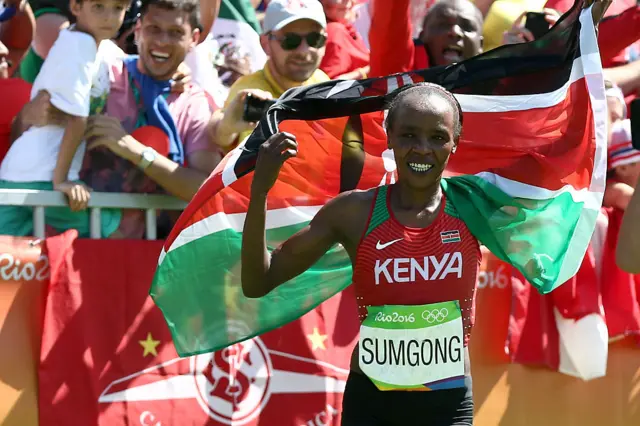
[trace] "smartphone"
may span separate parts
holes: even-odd
[[[533,35],[536,40],[541,37],[549,31],[549,22],[547,22],[545,14],[540,12],[527,12],[526,17],[525,28],[529,30]]]
[[[631,129],[632,145],[636,150],[640,150],[640,99],[636,99],[631,102],[630,107],[630,121]]]
[[[265,100],[255,97],[250,94],[248,94],[245,100],[244,111],[243,116],[243,120],[247,122],[256,122],[260,120],[266,113],[269,108],[274,104],[275,104],[275,100]]]

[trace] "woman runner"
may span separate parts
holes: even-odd
[[[296,137],[286,133],[275,134],[262,145],[256,166],[242,240],[242,286],[246,297],[260,297],[307,270],[335,244],[341,244],[350,256],[361,327],[359,343],[354,351],[343,400],[342,426],[473,425],[473,408],[468,341],[474,318],[475,284],[481,258],[480,245],[447,202],[440,182],[450,155],[455,152],[462,128],[462,110],[452,94],[436,84],[421,83],[401,88],[391,103],[386,121],[389,148],[394,151],[398,175],[397,183],[364,191],[356,190],[342,193],[322,207],[307,227],[287,240],[269,255],[265,240],[266,200],[284,162],[297,154]]]

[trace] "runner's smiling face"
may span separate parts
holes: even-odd
[[[143,66],[141,71],[157,80],[167,80],[171,78],[185,58],[187,53],[196,46],[199,36],[199,30],[190,24],[188,13],[180,10],[171,10],[159,7],[155,5],[150,5],[147,11],[137,23],[136,32],[136,39],[140,56],[139,65]]]
[[[398,178],[399,183],[408,185],[413,189],[426,189],[430,187],[440,179],[451,154],[457,145],[456,129],[457,125],[457,111],[449,100],[434,92],[427,94],[421,90],[415,90],[406,93],[394,109],[390,111],[387,128],[389,148],[393,150],[397,166]]]

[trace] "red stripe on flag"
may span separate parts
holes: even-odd
[[[588,188],[590,184],[595,154],[595,139],[594,122],[586,82],[584,78],[571,84],[565,99],[554,106],[521,111],[512,111],[489,113],[468,112],[464,114],[464,128],[458,151],[451,158],[448,170],[463,174],[473,174],[483,171],[498,171],[502,177],[528,184],[549,189],[556,190],[568,184],[578,189]],[[566,176],[557,172],[563,170],[575,170],[572,174]]]
[[[465,112],[464,130],[458,151],[452,157],[447,170],[457,173],[474,174],[484,170],[498,172],[502,177],[555,191],[566,185],[573,185],[576,189],[589,188],[595,154],[595,133],[585,78],[571,84],[565,99],[554,106],[520,111],[486,112]],[[300,145],[298,156],[286,162],[269,197],[269,209],[275,209],[295,205],[300,206],[321,205],[339,193],[341,161],[343,157],[343,140],[348,117],[341,117],[310,122],[293,120],[280,123],[279,130],[295,134]],[[221,176],[224,164],[216,168],[216,174],[204,185],[182,215],[165,244],[165,248],[169,247],[181,230],[213,214],[223,211],[228,214],[246,212],[250,190],[250,174],[235,182],[220,195],[219,191],[224,187]],[[383,112],[361,115],[364,134],[364,160],[358,188],[365,189],[377,186],[389,173],[384,167],[381,155],[387,148],[386,135],[382,128]],[[558,174],[558,170],[575,170],[569,175]],[[229,161],[228,155],[223,162]]]

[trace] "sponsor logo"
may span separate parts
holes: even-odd
[[[386,243],[381,243],[381,241],[379,239],[376,245],[376,249],[378,250],[382,250],[390,246],[395,243],[403,240],[403,238],[398,238],[400,239],[393,240]]]
[[[426,256],[422,259],[408,258],[392,258],[384,260],[377,260],[374,268],[375,284],[378,285],[383,281],[390,283],[415,282],[417,278],[428,281],[441,280],[452,274],[458,279],[462,277],[462,255],[459,251],[453,253],[444,253],[440,259],[435,256]]]
[[[445,231],[440,233],[441,239],[442,244],[445,244],[459,242],[461,241],[461,237],[459,231],[457,230],[452,230],[450,231]]]
[[[104,390],[98,399],[98,403],[132,402],[195,399],[205,414],[213,420],[226,425],[242,426],[255,420],[273,396],[279,394],[322,393],[343,393],[349,371],[322,361],[268,349],[259,337],[219,351],[185,358],[176,358],[113,381]],[[274,357],[278,359],[277,365],[289,365],[289,370],[274,369],[272,361]],[[318,367],[327,375],[309,374],[311,370],[318,371]],[[167,371],[186,372],[172,375]],[[309,364],[317,366],[310,369]],[[156,414],[154,421],[159,419]]]

